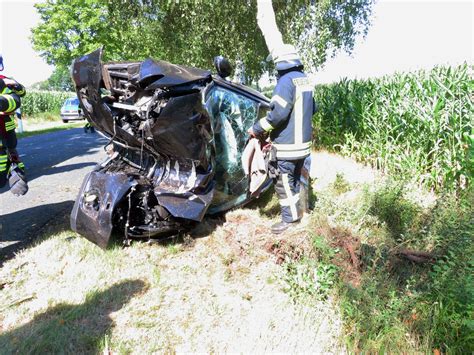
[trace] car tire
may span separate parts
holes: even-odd
[[[63,124],[64,123],[68,123],[69,121],[66,119],[62,119]]]

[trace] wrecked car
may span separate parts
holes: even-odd
[[[81,107],[86,117],[98,131],[110,140],[106,146],[107,158],[85,177],[71,214],[71,229],[104,248],[108,245],[113,234],[121,236],[125,242],[139,238],[160,239],[188,229],[200,222],[206,215],[220,213],[247,203],[258,194],[249,194],[249,181],[243,170],[240,158],[248,139],[247,130],[269,110],[269,100],[257,91],[224,79],[229,73],[216,66],[220,75],[213,75],[208,71],[151,59],[140,62],[121,62],[101,63],[102,48],[73,61],[72,75]],[[262,191],[272,183],[269,179],[262,187]]]

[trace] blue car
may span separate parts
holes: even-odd
[[[83,120],[85,119],[81,109],[79,105],[79,100],[76,96],[72,98],[68,98],[63,104],[60,111],[60,115],[63,122],[66,123],[72,120]]]

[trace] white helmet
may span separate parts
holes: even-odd
[[[276,66],[276,70],[286,70],[297,66],[301,66],[302,64],[301,60],[294,46],[290,44],[283,44],[281,47],[274,49],[271,53],[267,58],[267,61],[273,60]]]

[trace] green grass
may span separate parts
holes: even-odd
[[[17,138],[23,138],[32,136],[37,135],[49,133],[63,130],[67,130],[75,128],[83,127],[85,123],[81,122],[69,123],[66,124],[58,121],[58,125],[53,127],[41,128],[30,131],[25,131],[22,133],[17,133]]]
[[[17,124],[17,129],[16,133],[18,138],[22,138],[36,135],[41,134],[49,133],[61,130],[65,130],[74,128],[83,127],[86,121],[71,122],[67,123],[63,123],[58,113],[50,112],[42,112],[36,114],[33,116],[27,116],[23,118],[23,123],[24,129],[23,133],[18,133],[18,121]]]
[[[332,149],[365,162],[389,175],[393,179],[375,188],[371,187],[360,188],[346,184],[342,176],[338,176],[330,188],[318,196],[317,211],[335,226],[322,234],[326,243],[335,251],[343,243],[335,242],[334,228],[349,229],[361,242],[355,245],[360,263],[359,269],[354,269],[335,254],[328,260],[338,267],[339,281],[333,290],[338,295],[346,323],[349,348],[357,352],[431,352],[436,349],[446,353],[473,353],[474,325],[472,319],[474,312],[474,196],[472,182],[474,175],[474,103],[472,93],[474,82],[472,65],[465,64],[455,67],[438,67],[433,70],[399,74],[368,80],[343,80],[337,84],[316,86],[315,97],[320,110],[314,117],[314,134],[317,145]],[[429,252],[434,256],[434,261],[417,264],[401,256],[404,249]],[[426,203],[427,192],[417,191],[413,186],[421,186],[438,192],[436,204]],[[351,200],[340,199],[348,189],[355,190],[357,197]]]
[[[416,352],[429,353],[438,348],[443,353],[461,354],[474,352],[474,342],[472,317],[474,309],[474,195],[472,188],[459,195],[447,194],[439,197],[435,204],[423,206],[416,202],[408,186],[396,181],[384,181],[374,187],[352,187],[359,197],[352,200],[341,200],[338,190],[331,187],[319,193],[309,230],[312,234],[313,249],[297,260],[288,260],[285,266],[288,291],[298,302],[309,302],[332,295],[338,300],[344,318],[346,330],[346,342],[350,351],[369,353],[409,353]],[[401,256],[397,252],[404,249],[430,252],[436,258],[434,262],[414,263]],[[357,260],[354,264],[348,251],[352,247]],[[342,182],[336,177],[336,186]]]

